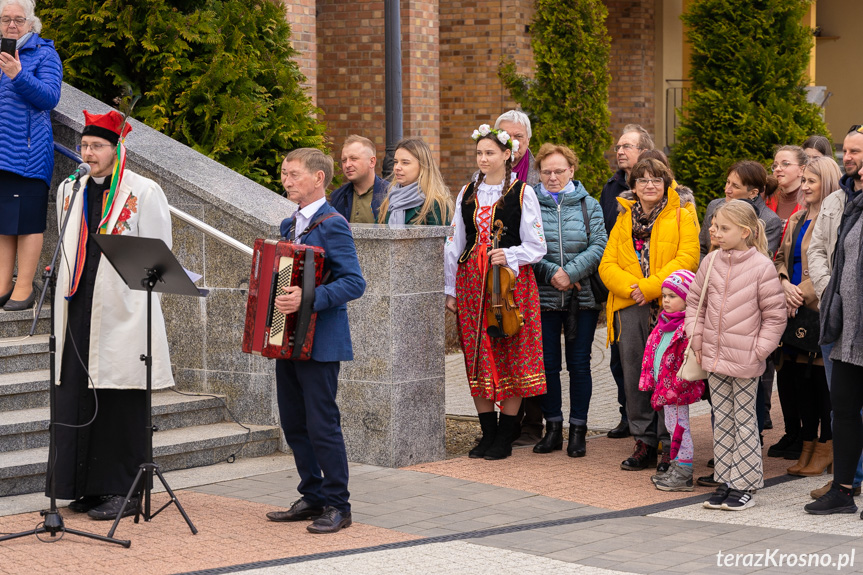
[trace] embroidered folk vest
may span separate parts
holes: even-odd
[[[526,185],[523,181],[516,180],[511,186],[509,191],[498,200],[491,208],[489,227],[493,232],[495,220],[501,220],[504,226],[504,230],[501,236],[499,247],[504,248],[514,247],[522,243],[520,235],[520,225],[524,190]],[[460,264],[466,262],[479,242],[479,231],[476,223],[478,204],[474,197],[474,182],[472,182],[465,191],[462,200],[461,211],[466,234],[466,241],[465,248],[458,261]]]

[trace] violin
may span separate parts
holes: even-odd
[[[497,338],[510,337],[516,335],[524,324],[524,320],[519,307],[514,302],[513,291],[516,279],[514,272],[504,265],[493,265],[488,272],[486,280],[486,290],[487,302],[486,311],[488,328],[487,332],[490,337]],[[504,228],[502,220],[496,220],[494,224],[493,243],[492,249],[497,249]]]

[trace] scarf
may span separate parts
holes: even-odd
[[[527,182],[530,165],[530,161],[529,157],[532,155],[528,149],[513,168],[513,172],[517,177],[517,179],[523,182]]]
[[[17,39],[16,49],[19,50],[24,46],[33,34],[33,32],[29,32]]]
[[[393,224],[405,224],[405,214],[406,210],[420,206],[425,202],[425,196],[419,188],[418,181],[406,186],[400,186],[396,183],[389,193],[389,218],[388,223]]]
[[[559,192],[555,193],[551,192],[546,189],[542,183],[540,183],[540,189],[541,193],[547,194],[553,198],[557,204],[560,204],[560,196],[574,191],[575,189],[574,183],[570,180]]]
[[[686,314],[685,310],[678,312],[669,312],[663,311],[659,313],[658,317],[657,328],[663,332],[671,332],[676,330],[684,322]]]
[[[820,306],[821,314],[821,338],[819,343],[823,345],[836,342],[843,334],[843,313],[841,297],[839,293],[839,282],[841,278],[846,258],[845,247],[845,238],[863,214],[863,192],[857,192],[847,203],[841,220],[834,258],[834,265],[830,280],[826,289]],[[854,346],[863,345],[863,307],[862,305],[857,320],[857,333],[848,335],[854,339]],[[860,242],[859,248],[857,276],[857,285],[863,285],[863,253],[863,242]]]
[[[633,205],[632,209],[633,231],[633,238],[639,240],[646,240],[650,238],[653,226],[656,220],[668,202],[667,193],[656,206],[652,209],[650,213],[645,213],[641,204],[637,199]]]

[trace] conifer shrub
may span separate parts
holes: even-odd
[[[702,213],[709,201],[723,194],[726,169],[737,160],[747,159],[759,161],[770,166],[776,145],[801,144],[810,134],[828,134],[818,106],[807,102],[804,89],[808,82],[807,71],[813,39],[812,30],[801,22],[810,4],[810,0],[693,0],[682,17],[687,29],[692,48],[691,67],[691,87],[680,113],[680,121],[671,158],[676,180],[693,188]]]
[[[111,105],[126,84],[142,96],[133,113],[135,118],[269,188],[282,193],[278,165],[287,151],[300,147],[325,148],[324,125],[315,118],[319,113],[301,87],[304,78],[293,58],[298,53],[290,46],[290,29],[282,2],[267,0],[39,0],[40,16],[44,25],[42,36],[53,39],[64,64],[64,81]]]
[[[598,196],[611,171],[603,154],[613,143],[608,128],[610,121],[608,102],[610,40],[606,28],[607,9],[601,0],[536,0],[534,18],[530,29],[535,68],[533,79],[518,74],[513,60],[501,62],[499,76],[513,98],[531,118],[533,136],[530,144],[535,148],[546,142],[566,145],[576,152],[580,166],[574,177],[582,182],[589,192]]]

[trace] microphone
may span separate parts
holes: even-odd
[[[91,171],[91,166],[87,163],[81,163],[75,171],[68,177],[66,181],[70,182],[75,181],[79,179],[84,176],[88,175]]]

